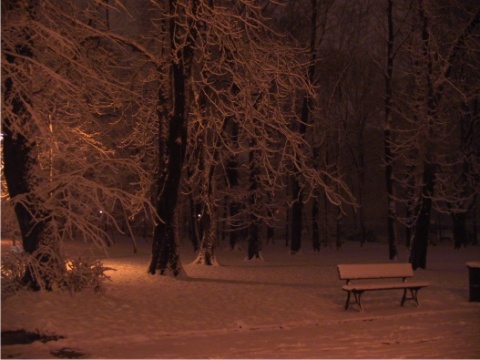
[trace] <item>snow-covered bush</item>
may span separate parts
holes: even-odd
[[[26,257],[27,257],[26,253],[20,248],[16,246],[12,246],[11,251],[6,255],[2,256],[1,265],[1,288],[2,298],[10,296],[23,287],[22,279],[25,272]]]
[[[63,285],[72,292],[76,292],[86,288],[92,288],[96,293],[104,293],[103,280],[110,280],[109,276],[105,274],[106,271],[113,270],[113,268],[104,267],[101,261],[88,256],[80,256],[76,258],[66,261],[66,271],[63,280]]]
[[[26,287],[25,282],[25,276],[27,268],[30,274],[40,286],[40,288],[49,290],[66,289],[72,292],[77,292],[87,288],[91,288],[97,293],[104,293],[103,281],[111,279],[105,272],[116,269],[104,267],[102,262],[89,255],[80,255],[74,258],[66,259],[57,252],[46,246],[42,246],[31,255],[16,247],[12,247],[12,250],[2,257],[1,270],[1,275],[2,295],[7,297],[13,294],[19,290]]]

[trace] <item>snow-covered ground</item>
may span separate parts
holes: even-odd
[[[368,244],[362,248],[356,243],[345,243],[341,250],[322,248],[320,253],[314,253],[306,243],[301,254],[290,255],[282,242],[264,245],[264,261],[245,262],[245,251],[227,249],[221,244],[217,251],[217,258],[221,266],[209,267],[190,264],[195,257],[189,244],[183,244],[181,258],[188,277],[179,279],[147,275],[146,270],[149,262],[150,244],[139,242],[139,253],[133,254],[131,244],[117,242],[103,265],[117,269],[109,273],[113,281],[106,284],[106,294],[98,295],[89,290],[74,294],[53,292],[21,292],[2,301],[2,331],[22,329],[45,334],[65,336],[61,340],[45,342],[36,341],[30,344],[2,346],[2,358],[55,358],[52,354],[61,349],[83,353],[85,358],[480,358],[480,302],[468,302],[469,289],[467,261],[480,261],[480,246],[454,250],[452,245],[429,246],[428,269],[415,271],[415,279],[427,281],[432,285],[419,292],[420,307],[410,303],[400,307],[401,290],[368,292],[363,297],[364,312],[343,309],[346,294],[342,291],[336,268],[337,263],[360,262],[387,262],[387,246],[379,244]],[[10,242],[2,239],[2,255],[9,251]],[[402,246],[400,261],[406,261],[407,251]],[[69,244],[69,248],[85,249],[85,245]]]

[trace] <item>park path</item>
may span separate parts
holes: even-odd
[[[96,353],[89,352],[90,343],[83,343],[81,339],[74,340],[70,339],[67,346],[85,354],[85,358],[248,358],[480,358],[480,307],[470,307],[466,309],[457,309],[375,317],[367,314],[363,317],[349,320],[333,320],[323,323],[313,323],[308,326],[274,326],[259,328],[239,327],[237,331],[222,331],[196,332],[156,336],[140,336],[120,345],[118,339],[100,339],[104,350],[95,345]],[[60,348],[65,340],[43,344],[37,341],[35,345],[16,345],[2,347],[2,358],[56,358],[49,353]]]

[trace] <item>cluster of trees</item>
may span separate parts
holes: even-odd
[[[25,251],[40,260],[36,264],[65,268],[61,262],[50,262],[52,249],[59,254],[64,237],[78,237],[108,247],[108,226],[136,238],[132,225],[139,219],[153,228],[152,257],[147,272],[178,275],[182,269],[177,250],[179,231],[186,227],[201,264],[214,265],[217,235],[228,236],[231,247],[247,238],[249,259],[261,257],[262,238],[274,238],[275,221],[286,219],[285,237],[292,253],[298,252],[308,233],[316,250],[333,239],[339,247],[345,222],[354,222],[362,243],[371,235],[368,226],[371,177],[384,171],[384,179],[376,197],[385,190],[384,207],[392,260],[397,256],[398,225],[405,226],[413,267],[425,267],[431,211],[451,215],[457,247],[467,243],[468,217],[475,216],[480,185],[479,66],[480,5],[475,1],[367,1],[312,0],[306,1],[151,0],[2,1],[2,145],[3,163],[2,204],[10,204],[18,221]],[[44,286],[35,269],[26,268],[25,281],[35,287]],[[372,171],[371,159],[385,159]]]

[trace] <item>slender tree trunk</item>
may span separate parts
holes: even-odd
[[[214,178],[215,164],[207,164],[205,160],[205,148],[202,144],[198,150],[201,154],[199,167],[203,173],[202,186],[202,191],[203,207],[201,213],[201,219],[204,230],[200,245],[200,251],[194,263],[206,265],[218,265],[215,256],[215,248],[217,240],[217,216],[215,204],[215,193]],[[217,153],[215,150],[214,157]]]
[[[324,221],[323,234],[325,241],[325,243],[329,246],[331,246],[331,242],[332,232],[330,216],[329,212],[330,210],[329,201],[325,193],[323,197],[324,211]]]
[[[451,216],[453,221],[454,245],[455,249],[459,249],[463,246],[466,247],[468,238],[467,234],[466,223],[466,211],[461,213],[452,213]]]
[[[477,207],[475,203],[473,206],[472,214],[472,218],[474,219],[473,223],[472,236],[473,237],[472,241],[472,245],[478,245],[478,228],[476,218],[477,220]]]
[[[388,0],[388,11],[387,15],[388,21],[387,61],[387,69],[385,79],[386,92],[385,99],[385,117],[384,142],[385,164],[386,162],[385,172],[386,186],[388,199],[387,216],[387,224],[389,251],[389,259],[392,260],[398,257],[398,253],[396,235],[396,204],[394,199],[393,158],[391,147],[392,141],[391,135],[392,117],[393,89],[392,84],[393,80],[394,42],[393,13],[393,0]]]
[[[237,243],[239,235],[239,230],[235,229],[236,225],[231,223],[230,226],[229,237],[229,241],[230,247],[233,251]],[[235,218],[239,212],[240,208],[238,203],[234,201],[233,200],[230,204],[230,216],[231,218]]]
[[[421,268],[425,269],[426,265],[430,220],[432,201],[432,197],[434,189],[435,174],[433,165],[425,163],[424,165],[423,182],[421,196],[421,202],[416,222],[412,239],[411,238],[409,261],[412,265],[413,269]]]
[[[359,210],[359,223],[361,235],[361,246],[363,246],[367,241],[367,234],[368,236],[367,228],[365,222],[365,211],[363,206],[361,206]],[[359,195],[359,203],[363,205],[363,196]]]
[[[288,247],[289,245],[290,233],[291,211],[290,207],[286,207],[285,216],[285,246]],[[288,192],[287,195],[288,197]]]
[[[275,215],[271,208],[268,208],[268,213],[269,223],[267,224],[267,228],[266,241],[268,245],[270,242],[275,243],[274,236],[275,235],[274,232],[275,229],[273,223],[275,220]],[[269,195],[269,201],[271,204],[271,198]]]
[[[198,256],[194,263],[205,265],[217,265],[215,254],[215,248],[217,240],[217,220],[216,211],[214,203],[214,199],[213,184],[210,184],[211,189],[209,191],[203,211],[202,217],[202,221],[204,228],[203,236],[201,242]]]
[[[248,260],[256,259],[263,260],[261,252],[262,247],[260,234],[259,229],[259,224],[257,220],[254,220],[249,227],[249,233],[248,252],[247,256]]]
[[[407,194],[406,196],[408,200],[407,201],[405,207],[405,215],[407,220],[405,226],[405,244],[407,248],[410,248],[411,240],[413,235],[415,214],[414,207],[414,200],[415,196],[414,191],[414,180],[412,176],[408,180],[408,185],[406,190]],[[408,167],[411,169],[408,171],[412,172],[414,171],[413,167]]]
[[[301,246],[302,230],[302,216],[303,210],[302,193],[301,188],[296,178],[292,178],[292,194],[294,198],[294,202],[292,206],[291,215],[291,229],[290,246],[290,250],[292,254],[296,254],[300,250]]]
[[[253,149],[249,154],[250,172],[250,192],[249,201],[252,212],[250,215],[249,231],[248,242],[248,255],[247,253],[248,260],[252,260],[254,258],[258,259],[262,259],[261,251],[262,247],[261,239],[259,229],[260,225],[259,221],[258,216],[255,212],[255,208],[257,208],[257,201],[260,201],[257,197],[258,181],[257,177],[258,175],[258,170],[256,166],[255,157],[255,153]]]
[[[340,208],[337,208],[337,215],[335,219],[335,227],[336,225],[335,234],[336,234],[335,237],[336,246],[337,250],[341,248],[342,242],[342,223],[343,215],[341,212]]]
[[[319,202],[317,198],[316,197],[313,201],[312,208],[312,243],[314,251],[320,251],[321,246],[320,239],[320,230],[318,220],[319,222]]]
[[[298,252],[301,247],[302,233],[303,201],[302,189],[300,185],[298,178],[300,174],[297,174],[292,180],[292,194],[294,202],[292,208],[291,242],[290,243],[291,253],[294,254]],[[315,64],[316,58],[316,42],[317,20],[317,0],[311,0],[310,38],[310,60],[311,62],[308,69],[308,80],[313,83],[314,79]],[[307,126],[309,119],[310,109],[312,101],[308,95],[303,98],[301,121],[299,132],[303,136],[305,135]]]
[[[199,207],[195,202],[192,196],[190,194],[189,199],[190,209],[189,224],[189,228],[190,238],[195,252],[197,252],[199,248],[199,239],[201,239],[202,235],[198,218],[198,214],[200,213]]]
[[[226,170],[228,186],[232,194],[236,192],[236,189],[239,184],[238,167],[238,161],[236,155],[232,155],[227,161],[227,166]],[[229,206],[230,218],[235,219],[230,224],[230,230],[229,234],[230,244],[230,248],[234,249],[237,242],[239,236],[239,232],[236,228],[237,226],[237,222],[236,218],[239,212],[240,212],[241,206],[236,200],[232,200]],[[237,147],[238,139],[238,125],[233,119],[228,121],[227,122],[227,129],[230,130],[230,137],[233,143],[233,147]]]

